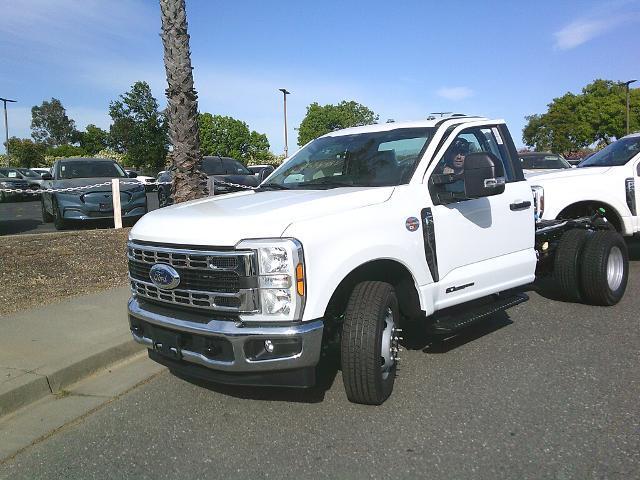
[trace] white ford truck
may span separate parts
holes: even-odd
[[[513,142],[504,121],[458,115],[407,123],[391,123],[353,128],[330,133],[309,143],[278,168],[256,189],[182,203],[146,214],[129,233],[128,256],[132,296],[128,305],[130,325],[134,340],[148,347],[151,358],[184,375],[230,384],[312,387],[321,353],[327,344],[340,342],[342,378],[349,400],[366,404],[382,404],[392,392],[402,336],[425,327],[432,334],[448,334],[527,299],[515,289],[533,282],[537,275],[550,274],[559,294],[567,299],[605,305],[617,303],[625,292],[628,273],[627,249],[621,236],[599,216],[535,222],[545,198],[542,187],[533,187],[524,178]]]
[[[545,203],[542,219],[558,219],[575,218],[592,214],[602,208],[604,217],[623,235],[630,236],[640,232],[640,220],[637,209],[640,204],[640,189],[636,189],[635,184],[640,174],[640,132],[619,139],[580,163],[578,168],[563,170],[552,173],[542,174],[534,173],[528,177],[531,183],[542,186],[545,193]]]

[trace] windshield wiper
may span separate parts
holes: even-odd
[[[347,181],[341,181],[332,179],[332,177],[323,177],[317,179],[302,183],[298,184],[296,188],[312,188],[325,189],[345,187],[362,186],[360,185],[356,185],[353,180]]]
[[[257,191],[278,190],[288,190],[292,188],[281,184],[273,183],[268,183],[260,186],[255,190]]]

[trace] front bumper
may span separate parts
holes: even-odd
[[[270,326],[266,325],[250,326],[242,325],[231,320],[219,320],[204,314],[178,309],[171,309],[132,297],[128,304],[130,328],[135,341],[148,347],[150,357],[155,360],[185,374],[224,383],[248,385],[297,386],[309,387],[315,383],[315,367],[319,361],[322,344],[323,324],[322,320],[282,326]],[[265,340],[270,341],[274,348],[272,353],[265,349]]]
[[[114,217],[113,205],[111,198],[106,198],[101,202],[96,203],[83,202],[80,195],[62,195],[58,194],[56,199],[62,212],[62,217],[66,220],[81,220],[104,219],[110,219]],[[139,217],[147,213],[147,201],[145,191],[133,193],[131,200],[121,205],[122,218],[128,218]]]

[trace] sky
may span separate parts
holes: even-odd
[[[289,152],[296,150],[298,128],[310,103],[331,104],[353,99],[375,111],[383,122],[390,118],[398,121],[423,119],[431,112],[457,112],[506,119],[517,145],[521,145],[526,115],[545,112],[547,103],[569,91],[576,93],[597,77],[618,81],[640,78],[640,0],[584,1],[451,1],[405,0],[389,1],[186,0],[194,78],[201,112],[231,116],[247,123],[251,129],[267,135],[273,152],[280,155],[284,148],[282,87],[292,92],[287,98]],[[30,138],[31,107],[53,97],[60,99],[79,130],[91,123],[109,129],[108,105],[138,80],[148,81],[162,108],[166,102],[159,2],[151,0],[0,0],[0,96],[19,101],[8,106],[10,136]]]

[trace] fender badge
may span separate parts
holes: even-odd
[[[408,231],[413,232],[417,230],[418,230],[420,224],[418,218],[414,217],[410,217],[406,219],[405,225]]]

